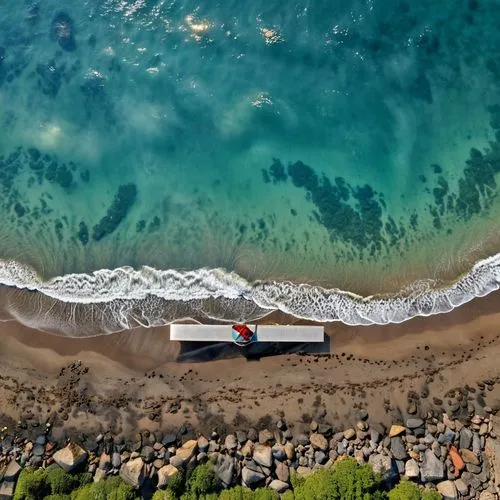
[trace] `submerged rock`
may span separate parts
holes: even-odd
[[[51,23],[51,29],[50,31],[51,39],[57,41],[62,49],[70,52],[75,50],[76,46],[74,24],[70,16],[62,11],[55,15]]]

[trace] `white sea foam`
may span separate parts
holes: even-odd
[[[137,315],[139,310],[142,317],[140,323],[146,325],[157,325],[178,319],[170,305],[166,314],[164,304],[174,302],[191,303],[201,310],[203,301],[215,299],[221,302],[220,315],[212,305],[208,316],[226,321],[235,315],[227,313],[232,303],[246,303],[255,306],[255,310],[279,310],[304,319],[324,322],[339,321],[351,325],[361,325],[399,323],[417,316],[425,316],[447,312],[477,297],[486,295],[499,288],[500,280],[500,253],[478,262],[465,274],[452,283],[420,282],[398,294],[390,295],[377,295],[364,297],[345,291],[289,282],[265,281],[249,282],[235,273],[219,269],[200,269],[191,271],[159,270],[149,267],[143,267],[137,270],[127,267],[99,270],[89,274],[71,274],[44,280],[31,268],[14,261],[0,261],[0,285],[38,292],[63,304],[109,306],[109,313],[120,317],[110,318],[110,323],[124,329],[137,324]],[[253,309],[245,306],[240,310],[244,313]]]

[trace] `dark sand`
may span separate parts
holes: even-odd
[[[139,329],[100,337],[77,339],[60,337],[31,329],[12,321],[0,322],[0,407],[4,413],[3,422],[10,426],[19,419],[44,421],[51,415],[59,429],[111,429],[125,434],[142,429],[175,428],[186,422],[202,433],[216,426],[238,427],[277,418],[280,414],[300,428],[312,418],[323,419],[342,428],[353,420],[356,408],[365,407],[373,420],[386,424],[406,412],[409,391],[429,390],[429,396],[420,400],[421,411],[436,405],[446,410],[445,394],[449,389],[500,376],[500,292],[478,299],[448,314],[415,319],[399,325],[360,327],[349,327],[339,323],[325,324],[330,340],[330,356],[287,354],[248,361],[243,357],[203,362],[176,362],[181,346],[169,340],[168,328]],[[486,394],[486,404],[495,406],[500,399],[500,383]],[[282,314],[273,314],[266,318],[265,322],[292,323],[292,319]],[[433,402],[433,398],[441,398],[443,402]],[[476,405],[479,412],[484,403]]]

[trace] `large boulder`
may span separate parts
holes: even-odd
[[[11,460],[6,469],[4,473],[3,478],[5,480],[11,481],[15,481],[17,477],[21,470],[21,466],[15,460]]]
[[[181,465],[185,464],[191,459],[197,450],[197,440],[189,440],[176,450],[175,458],[176,456],[177,462]]]
[[[397,466],[394,460],[392,460],[389,456],[381,454],[371,454],[368,460],[369,463],[372,467],[375,473],[381,474],[383,482],[387,485],[391,486],[398,480],[399,474]]]
[[[265,475],[263,474],[248,468],[249,467],[244,467],[242,471],[242,478],[245,485],[251,488],[257,487],[263,485],[265,481]]]
[[[237,438],[232,434],[228,434],[226,437],[225,442],[225,446],[227,450],[236,450],[238,443]]]
[[[268,443],[274,441],[274,433],[267,429],[263,429],[265,430],[260,431],[258,437],[259,444],[263,445]]]
[[[444,468],[443,464],[430,449],[425,451],[424,456],[422,462],[420,466],[420,474],[422,482],[433,482],[442,480],[444,477]]]
[[[407,427],[410,429],[416,429],[424,426],[424,422],[422,419],[418,418],[409,418],[406,423]]]
[[[171,480],[178,472],[177,468],[169,464],[167,464],[159,469],[157,472],[158,478],[158,482],[157,487],[161,489],[165,488]]]
[[[229,487],[232,483],[234,471],[234,461],[230,456],[218,454],[214,469],[215,473],[220,480],[224,485],[224,486]]]
[[[13,498],[14,494],[15,485],[15,481],[8,481],[6,480],[0,483],[0,499],[5,500],[9,499],[9,500]]]
[[[289,487],[289,485],[285,482],[281,481],[277,479],[275,479],[269,484],[269,488],[273,489],[279,493],[284,493]]]
[[[404,460],[408,457],[405,445],[401,437],[398,436],[390,438],[390,443],[391,451],[393,455],[393,457],[397,460]]]
[[[468,428],[464,426],[460,431],[459,444],[459,448],[465,449],[469,449],[471,447],[472,443],[473,435],[472,431]]]
[[[470,464],[476,465],[477,467],[480,463],[479,460],[477,456],[474,452],[467,449],[460,449],[460,453],[461,457],[465,463]]]
[[[67,446],[61,449],[54,453],[53,458],[56,463],[66,472],[70,472],[76,468],[86,460],[88,455],[86,451],[81,447],[75,443],[70,442]]]
[[[284,482],[288,482],[290,477],[289,467],[285,464],[282,462],[276,462],[276,468],[275,472],[276,476],[280,481]]]
[[[272,452],[271,447],[259,444],[256,444],[253,453],[253,458],[256,463],[265,467],[271,467],[272,463]]]
[[[420,473],[418,462],[412,458],[405,463],[405,475],[409,478],[415,478],[419,477]]]
[[[139,457],[128,461],[121,466],[119,474],[122,480],[131,486],[137,489],[141,487],[143,482],[145,478],[144,473],[144,461]]]
[[[437,484],[437,488],[438,492],[443,496],[443,500],[458,500],[458,495],[457,490],[453,481],[447,480],[448,481],[443,481]]]
[[[321,434],[317,433],[312,433],[309,439],[311,444],[313,448],[318,449],[324,451],[328,450],[328,442],[326,438]]]

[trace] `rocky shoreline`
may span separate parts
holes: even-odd
[[[31,428],[21,421],[15,429],[2,428],[0,435],[0,499],[13,498],[17,478],[23,467],[45,468],[55,463],[67,472],[87,470],[96,483],[111,475],[119,475],[121,479],[141,492],[146,499],[158,488],[164,489],[181,468],[190,467],[210,461],[218,478],[225,488],[238,484],[252,488],[267,486],[281,494],[290,489],[292,473],[305,477],[322,468],[330,466],[343,457],[352,456],[360,463],[369,463],[375,472],[382,474],[385,483],[392,486],[403,477],[438,492],[446,499],[469,499],[492,500],[500,498],[500,417],[495,416],[497,409],[486,407],[480,415],[467,412],[468,390],[459,388],[455,393],[447,395],[459,403],[454,416],[430,411],[422,417],[418,405],[411,401],[407,409],[410,413],[406,419],[397,419],[385,429],[371,422],[367,411],[358,409],[356,425],[339,430],[324,422],[311,420],[308,432],[294,432],[294,427],[281,418],[261,429],[249,428],[222,436],[215,430],[208,436],[199,435],[186,424],[174,433],[144,431],[129,439],[107,433],[91,437],[82,435],[62,443],[53,438],[51,421],[41,427]],[[33,430],[39,433],[33,437]],[[484,389],[488,384],[481,383]]]

